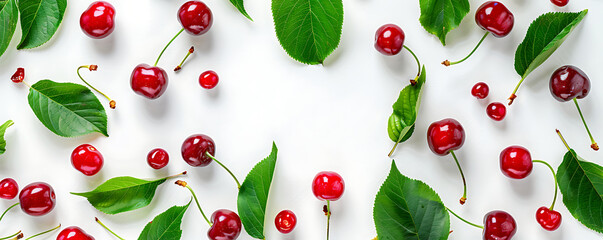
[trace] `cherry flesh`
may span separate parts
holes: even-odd
[[[510,178],[517,179],[522,179],[526,177],[531,173],[533,168],[533,164],[530,152],[525,148],[521,146],[509,146],[502,151],[499,156],[500,162],[500,168],[504,175]]]
[[[215,155],[215,144],[213,140],[209,136],[202,134],[197,134],[189,137],[183,142],[181,149],[182,156],[185,161],[190,165],[194,167],[203,167],[209,165],[212,161],[212,157],[207,156],[206,152],[213,156]]]
[[[484,218],[484,223],[483,240],[509,240],[513,237],[516,232],[516,223],[513,217],[509,214],[503,211],[492,211],[487,214]]]
[[[546,207],[541,207],[537,210],[536,215],[537,222],[546,230],[551,231],[558,229],[561,224],[562,220],[562,215],[558,212],[554,210],[552,210]]]
[[[92,236],[88,234],[83,230],[80,228],[75,226],[71,226],[64,229],[59,233],[56,239],[57,240],[94,240],[96,239]]]
[[[11,77],[11,81],[15,83],[18,83],[23,82],[25,75],[24,68],[19,67],[16,71]]]
[[[574,66],[568,65],[559,68],[552,74],[549,85],[551,93],[555,99],[561,102],[569,101],[575,98],[580,99],[586,97],[589,93],[591,85],[590,80],[586,74],[580,69]]]
[[[275,224],[278,231],[284,234],[287,234],[291,232],[295,228],[297,220],[296,216],[292,211],[288,210],[284,210],[277,214],[277,215],[275,219]]]
[[[374,47],[375,45],[376,50],[385,55],[391,56],[398,54],[402,50],[405,38],[405,35],[402,29],[398,26],[394,24],[386,24],[377,29],[375,36],[375,42]]]
[[[211,70],[210,70],[202,73],[199,77],[199,83],[201,86],[202,87],[206,89],[213,89],[218,84],[219,80],[217,73]]]
[[[436,154],[442,156],[447,155],[451,151],[460,149],[464,143],[465,137],[465,133],[463,128],[461,124],[456,120],[451,118],[447,118],[440,121],[435,122],[430,125],[428,129],[427,136],[428,144],[431,150]]]
[[[168,76],[165,70],[159,67],[155,66],[151,66],[147,64],[140,64],[135,67],[131,75],[131,87],[136,93],[145,97],[149,99],[157,99],[166,91],[168,83]]]
[[[512,13],[501,3],[496,1],[488,1],[483,4],[477,9],[475,17],[476,22],[478,26],[487,31],[491,33],[495,36],[500,38],[505,36],[509,34],[512,29],[514,25],[514,17]]]
[[[150,151],[147,156],[147,161],[149,165],[150,166],[154,169],[160,169],[166,166],[169,162],[169,155],[166,150],[159,148],[157,148]]]
[[[314,179],[312,185],[313,194],[320,200],[325,201],[335,201],[340,199],[345,189],[345,183],[342,177],[338,173],[328,171],[324,171],[317,174]]]
[[[115,9],[110,3],[102,1],[98,1],[91,4],[87,10],[82,13],[80,20],[80,26],[85,34],[92,38],[99,39],[105,38],[113,32],[115,25],[114,19],[115,13]]]
[[[500,121],[503,120],[506,114],[506,109],[505,105],[499,102],[493,102],[495,103],[491,103],[487,106],[486,111],[487,115],[492,119],[496,121]]]
[[[27,214],[33,216],[42,216],[47,214],[55,208],[56,202],[56,196],[54,190],[51,186],[46,183],[40,182],[35,182],[24,187],[19,195],[19,200],[21,209]]]
[[[74,168],[82,173],[87,176],[92,176],[98,173],[102,168],[104,163],[104,159],[101,153],[93,146],[89,144],[82,144],[74,149],[71,156],[71,161]]]
[[[567,5],[569,2],[569,0],[550,0],[553,4],[559,7],[563,7]]]
[[[471,91],[471,94],[475,97],[479,99],[483,99],[487,97],[489,93],[489,88],[487,84],[483,82],[477,82],[473,87]]]
[[[186,31],[191,34],[196,35],[201,35],[207,32],[211,28],[213,21],[213,17],[211,11],[207,5],[200,1],[188,1],[181,6],[178,12],[178,18],[181,24]]]
[[[208,235],[209,239],[214,240],[233,240],[238,238],[242,229],[242,224],[239,216],[235,212],[225,209],[221,209],[214,212],[211,217],[212,226],[209,228]]]
[[[1,181],[0,182],[0,198],[9,200],[14,198],[18,195],[19,191],[18,185],[16,181],[14,179],[10,178],[6,178]]]

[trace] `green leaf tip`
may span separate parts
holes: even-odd
[[[462,20],[470,11],[470,5],[468,0],[419,0],[421,13],[419,20],[426,31],[437,36],[444,47],[446,44],[446,36],[449,32],[458,27]]]
[[[18,0],[18,8],[20,12],[20,18],[22,34],[22,38],[17,47],[18,50],[35,48],[44,44],[51,39],[58,29],[62,21],[67,5],[67,0]]]
[[[6,141],[4,137],[5,133],[8,128],[14,124],[15,123],[11,120],[7,120],[4,124],[0,125],[0,155],[5,153],[6,149]]]

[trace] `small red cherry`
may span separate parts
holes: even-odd
[[[376,31],[375,36],[375,42],[374,47],[381,53],[388,56],[395,55],[399,53],[403,47],[404,42],[405,38],[405,35],[402,29],[398,26],[394,24],[387,24],[382,26]]]
[[[150,166],[154,169],[160,169],[166,166],[169,162],[169,155],[166,150],[159,148],[157,148],[150,151],[147,156],[147,161],[149,165]]]
[[[209,136],[202,134],[198,134],[189,136],[183,143],[181,149],[182,156],[185,161],[190,165],[194,167],[203,167],[208,165],[212,162],[212,158],[208,157],[206,153],[208,153],[213,156],[215,155],[215,144],[213,140]]]
[[[483,240],[509,240],[513,237],[517,230],[516,227],[516,223],[513,217],[509,214],[503,211],[492,211],[485,215],[484,219],[484,223]]]
[[[56,196],[54,190],[51,186],[46,183],[40,182],[35,182],[24,187],[19,195],[19,200],[21,209],[27,214],[33,216],[41,216],[45,215],[54,209],[56,202]]]
[[[154,66],[152,67],[147,64],[140,64],[136,66],[131,75],[131,82],[130,80],[131,87],[137,94],[141,95],[150,99],[157,99],[166,91],[168,83],[168,76],[165,70],[159,67]]]
[[[199,83],[203,88],[208,89],[213,89],[218,84],[219,78],[216,72],[210,70],[202,73],[199,77]]]
[[[559,68],[552,74],[549,85],[551,93],[555,99],[561,102],[569,101],[575,98],[580,99],[586,97],[589,93],[591,86],[589,77],[580,69],[574,66],[567,65]]]
[[[92,176],[98,173],[103,167],[104,159],[101,153],[93,146],[89,144],[82,144],[74,149],[71,156],[71,161],[74,168],[79,171],[88,176]]]
[[[212,225],[208,231],[207,236],[212,240],[233,240],[238,238],[242,229],[242,224],[240,218],[236,213],[225,209],[221,209],[216,211],[212,214],[211,219]]]
[[[536,215],[537,222],[546,230],[551,231],[558,229],[561,224],[562,220],[562,215],[558,212],[554,210],[552,210],[546,207],[541,207],[537,210]]]
[[[504,175],[510,178],[517,179],[522,179],[526,177],[531,173],[533,168],[533,164],[531,156],[529,151],[525,148],[521,146],[510,146],[501,151],[499,158],[500,160],[500,168]]]
[[[92,236],[88,234],[83,230],[80,228],[75,226],[71,226],[64,229],[59,233],[56,239],[57,240],[94,240],[96,239]]]
[[[500,121],[503,120],[506,114],[506,109],[505,105],[499,102],[495,102],[489,104],[486,109],[487,115],[492,119],[496,121]]]
[[[483,82],[479,82],[475,84],[472,89],[471,92],[472,95],[479,99],[483,99],[487,97],[489,93],[489,88],[487,84]]]
[[[431,150],[436,154],[442,156],[447,155],[452,150],[457,150],[461,148],[464,143],[465,137],[465,133],[463,128],[461,124],[456,120],[451,118],[447,118],[440,121],[436,121],[430,125],[427,132],[427,136],[428,144]]]
[[[550,0],[553,4],[559,7],[563,7],[567,5],[569,2],[569,0]]]
[[[512,29],[514,25],[514,17],[512,13],[501,3],[496,1],[489,1],[484,3],[477,9],[475,17],[476,22],[478,26],[485,30],[491,32],[495,36],[500,38],[505,36],[509,34]]]
[[[291,232],[295,228],[297,220],[296,216],[292,211],[288,210],[284,210],[277,214],[277,215],[275,219],[275,224],[278,231],[284,234],[287,234]]]
[[[16,71],[11,77],[11,79],[14,83],[18,83],[23,82],[25,75],[24,68],[19,67]]]
[[[1,181],[0,182],[0,198],[5,199],[9,199],[7,200],[13,199],[18,195],[19,191],[18,185],[16,181],[14,179],[10,178],[6,178]]]
[[[178,12],[178,18],[181,24],[186,31],[191,34],[196,35],[201,35],[207,32],[211,28],[213,21],[213,16],[211,11],[207,5],[200,1],[188,1],[181,6]]]
[[[115,9],[110,3],[102,1],[98,1],[92,3],[87,10],[82,13],[80,20],[80,25],[85,34],[92,38],[99,39],[105,38],[113,32],[115,23],[114,24]]]
[[[315,196],[320,200],[335,201],[340,199],[345,189],[345,185],[344,181],[340,175],[334,172],[324,171],[317,174],[314,179],[312,185],[312,189]]]

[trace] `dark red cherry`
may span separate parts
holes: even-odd
[[[80,24],[81,28],[85,34],[92,38],[99,39],[105,38],[113,32],[115,26],[114,19],[115,13],[115,9],[112,5],[107,2],[102,1],[98,1],[92,3],[87,10],[82,13],[80,20]]]
[[[465,137],[465,133],[463,128],[461,124],[456,120],[451,118],[447,118],[440,121],[436,121],[429,126],[427,133],[427,138],[428,144],[431,150],[436,154],[442,156],[446,155],[452,150],[457,150],[461,148],[464,143]]]
[[[526,177],[531,173],[533,168],[533,164],[531,156],[529,151],[525,148],[521,146],[510,146],[501,151],[499,156],[500,162],[500,168],[504,175],[510,178],[517,179],[522,179]]]
[[[104,159],[101,153],[93,146],[89,144],[82,144],[74,149],[71,156],[71,161],[74,168],[79,171],[88,176],[92,176],[98,173],[103,167]]]
[[[483,99],[487,97],[489,93],[489,88],[487,84],[483,82],[477,82],[473,87],[471,91],[471,94],[475,97],[479,99]]]
[[[580,99],[586,97],[589,93],[591,85],[590,80],[586,74],[580,69],[574,66],[568,65],[559,68],[553,73],[550,79],[550,91],[555,99],[561,102],[569,101],[575,98]]]
[[[375,42],[374,47],[375,45],[376,50],[383,54],[388,56],[395,55],[399,53],[403,47],[404,42],[405,38],[405,35],[402,29],[398,26],[394,24],[387,24],[382,26],[376,31],[375,36]]]
[[[56,239],[57,240],[94,240],[96,239],[92,236],[88,234],[83,230],[80,228],[75,226],[71,226],[64,229],[59,233]]]
[[[213,156],[215,155],[215,144],[213,140],[209,136],[202,134],[198,134],[188,137],[183,143],[181,149],[182,156],[185,161],[190,165],[196,167],[203,167],[208,165],[212,162],[212,158],[208,157],[206,153],[208,153]]]
[[[313,194],[320,200],[325,201],[323,200],[334,201],[340,199],[345,189],[345,183],[341,176],[337,173],[328,171],[324,171],[317,174],[314,179],[312,185]]]
[[[19,191],[18,185],[16,181],[14,179],[10,178],[6,178],[1,181],[0,182],[0,198],[5,199],[9,199],[7,200],[13,199],[18,195]]]
[[[506,109],[505,105],[499,102],[495,102],[489,104],[486,109],[487,115],[492,119],[496,121],[500,121],[503,120],[506,114]]]
[[[210,70],[202,73],[199,77],[199,83],[203,88],[208,89],[212,89],[218,84],[219,78],[216,72]]]
[[[558,229],[561,224],[562,220],[562,215],[558,212],[554,210],[552,210],[546,207],[541,207],[537,210],[536,215],[537,222],[546,230],[551,231]]]
[[[166,150],[159,148],[157,148],[150,151],[147,156],[147,161],[149,165],[150,166],[154,169],[160,169],[166,166],[169,162],[169,155]]]
[[[297,220],[296,216],[292,211],[288,210],[284,210],[277,214],[277,215],[275,219],[275,224],[278,231],[284,234],[290,233],[295,228]]]
[[[138,94],[146,97],[150,99],[157,99],[166,91],[168,83],[168,76],[165,70],[159,67],[153,66],[153,67],[147,64],[140,64],[136,66],[131,75],[131,88]]]
[[[567,5],[569,2],[569,0],[550,0],[553,4],[559,7],[563,7]]]
[[[501,3],[497,1],[489,1],[484,3],[477,9],[475,17],[476,22],[478,26],[485,30],[491,32],[495,36],[500,38],[505,36],[509,34],[512,29],[514,25],[514,17],[512,13]]]
[[[188,1],[181,6],[178,12],[178,18],[181,24],[186,31],[191,34],[196,35],[201,35],[207,32],[211,28],[213,21],[213,17],[211,11],[207,5],[200,1]]]
[[[211,217],[212,226],[209,228],[208,235],[209,239],[214,240],[233,240],[238,238],[242,229],[242,225],[241,221],[239,217],[235,212],[225,209],[221,209],[214,212]]]
[[[25,75],[24,68],[19,67],[16,71],[11,77],[11,81],[15,82],[13,83],[18,83],[23,82]]]
[[[484,219],[484,223],[483,240],[509,240],[513,237],[516,232],[516,223],[514,219],[511,215],[506,212],[502,211],[492,211],[485,215]]]
[[[54,209],[56,202],[56,196],[54,190],[51,186],[46,183],[40,182],[35,182],[24,187],[19,195],[19,200],[21,209],[27,214],[33,216],[41,216],[45,215]]]

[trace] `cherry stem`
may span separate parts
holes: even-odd
[[[415,85],[417,81],[420,76],[421,72],[421,66],[420,62],[418,58],[412,50],[405,45],[402,46],[407,50],[407,51],[411,53],[411,54],[414,58],[417,64],[418,68],[418,72],[414,80],[411,80],[411,84],[414,85]]]
[[[239,190],[241,187],[241,185],[239,181],[233,173],[223,164],[219,161],[213,156],[208,152],[206,152],[206,155],[210,157],[212,159],[228,172],[232,177],[235,181]]]
[[[450,209],[446,207],[446,210],[453,214],[456,217],[462,221],[472,226],[482,229],[484,229],[484,227],[480,225],[476,224],[473,223],[466,220],[458,215]]]
[[[182,28],[168,43],[163,49],[156,60],[156,61],[154,65],[154,66],[158,66],[157,65],[160,59],[165,51],[171,44],[184,30],[184,28]]]
[[[182,66],[188,57],[193,53],[195,49],[194,50],[194,46],[191,46],[184,58],[181,62],[177,67],[175,67],[174,71],[178,71],[182,69]]]
[[[61,226],[61,224],[59,224],[59,225],[53,228],[39,233],[29,237],[24,240],[28,240],[45,234],[56,230],[60,228]]]
[[[534,163],[541,163],[545,165],[551,170],[552,174],[553,174],[555,191],[554,192],[554,198],[552,203],[549,209],[552,211],[555,205],[558,193],[558,187],[557,189],[558,184],[555,171],[554,170],[552,166],[548,163],[544,161],[540,160],[533,160]]]
[[[170,179],[174,178],[184,175],[188,174],[187,173],[187,171],[185,171],[181,172],[181,173],[166,177],[164,178],[166,179]]]
[[[455,161],[462,178],[463,183],[464,187],[464,192],[462,197],[459,201],[462,206],[466,201],[467,199],[467,189],[465,177],[459,162],[453,150],[450,150],[450,152],[453,157]]]
[[[556,132],[562,141],[565,146],[568,150],[569,151],[571,152],[571,149],[561,133],[557,128],[556,131]]]
[[[445,61],[441,63],[446,66],[454,65],[462,62],[469,58],[478,48],[489,34],[489,33],[487,30],[486,32],[478,43],[468,55],[464,58],[458,61],[452,62],[448,61],[450,60],[445,60]]]
[[[175,182],[175,184],[186,188],[189,190],[192,195],[199,210],[206,221],[209,225],[211,228],[212,224],[207,217],[202,209],[197,197],[195,193],[192,188],[188,185],[188,183],[184,181],[179,180]]]
[[[516,93],[518,90],[520,86],[523,82],[527,76],[528,75],[524,76],[523,76],[516,86],[512,93],[508,99],[509,101],[508,105],[510,106],[513,102],[517,96]]]
[[[115,109],[117,103],[105,94],[90,84],[81,76],[80,71],[83,68],[89,69],[91,71],[96,71],[98,67],[97,65],[85,65],[83,66],[78,67],[77,72],[77,74],[82,81],[88,86],[105,97],[105,98],[109,100],[110,103],[109,104],[111,109]]]
[[[330,202],[331,201],[327,200],[327,214],[326,212],[327,218],[327,238],[325,239],[329,240],[330,224],[331,213],[330,206]]]
[[[576,98],[574,98],[573,101],[578,111],[582,121],[586,129],[591,141],[591,148],[596,151],[600,150],[598,145],[594,139],[583,116],[583,114],[579,106],[578,102]]]
[[[13,208],[19,205],[21,203],[16,203],[12,205],[6,209],[0,217],[0,222],[7,213],[8,212]]]
[[[9,239],[13,240],[14,239],[21,239],[23,236],[22,231],[18,231],[18,232],[12,235],[6,237],[0,238],[0,240],[4,240]]]
[[[102,222],[96,217],[95,216],[95,221],[100,225],[106,230],[119,239],[124,240],[125,240],[125,239],[121,237],[114,232],[109,228]]]

